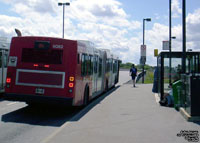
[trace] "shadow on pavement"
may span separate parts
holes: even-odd
[[[43,106],[39,107],[36,108],[36,107],[27,106],[6,114],[2,115],[2,116],[1,120],[6,123],[8,122],[17,123],[28,124],[32,125],[49,126],[53,126],[58,127],[62,126],[65,122],[70,121],[77,121],[81,118],[89,111],[98,104],[106,97],[108,96],[118,88],[121,86],[118,86],[112,89],[100,96],[99,96],[92,101],[89,105],[84,108],[69,108],[63,107],[65,108],[57,107],[47,107]]]
[[[133,82],[134,81],[130,80],[124,83],[122,84],[133,84]]]
[[[4,101],[3,98],[4,93],[1,93],[0,91],[0,102],[3,101]]]
[[[200,121],[197,122],[196,120],[195,122],[192,122],[200,126]]]
[[[28,106],[22,108],[6,114],[2,115],[2,119],[0,119],[4,122],[11,122],[18,123],[35,125],[46,126],[60,126],[70,119],[72,116],[78,112],[77,109],[70,109],[64,110],[60,108],[53,108],[55,109],[49,108],[40,107],[43,108],[41,110],[38,106],[37,108]]]

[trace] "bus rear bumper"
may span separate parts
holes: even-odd
[[[3,98],[6,100],[11,101],[18,101],[25,102],[29,104],[33,103],[44,104],[42,105],[49,104],[62,105],[69,106],[73,106],[73,98],[67,97],[63,98],[65,97],[55,97],[55,96],[53,97],[41,95],[27,95],[17,94],[9,93],[5,93]]]

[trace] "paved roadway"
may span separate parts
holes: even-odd
[[[27,106],[26,104],[17,102],[0,101],[0,114],[1,118],[0,125],[0,143],[40,143],[38,142],[47,143],[68,143],[66,142],[75,143],[79,142],[86,143],[100,143],[104,142],[119,143],[131,143],[136,142],[140,143],[144,142],[147,143],[151,142],[158,143],[169,143],[181,143],[188,142],[182,137],[175,136],[182,130],[197,130],[200,132],[200,123],[187,123],[180,113],[171,108],[167,108],[161,107],[156,103],[155,98],[151,91],[152,85],[138,85],[135,89],[128,81],[130,78],[127,71],[120,71],[120,80],[118,85],[107,93],[95,100],[82,110],[78,110],[56,111],[52,109],[34,109]]]

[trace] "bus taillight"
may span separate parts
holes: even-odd
[[[38,67],[38,64],[35,64],[32,66],[37,67]]]
[[[70,76],[69,79],[69,81],[73,82],[74,81],[74,77],[72,76]]]
[[[74,76],[70,76],[69,79],[70,82],[68,86],[71,88],[70,90],[69,88],[69,92],[72,93],[72,89],[74,87]]]
[[[69,83],[69,87],[72,88],[74,87],[74,83]]]
[[[45,68],[49,68],[51,66],[47,65],[44,65]]]
[[[7,78],[6,81],[7,84],[10,84],[11,82],[11,78]]]

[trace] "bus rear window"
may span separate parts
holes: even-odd
[[[23,48],[22,51],[22,62],[30,63],[34,63],[51,64],[62,64],[63,51],[61,50],[42,50],[26,48]]]

